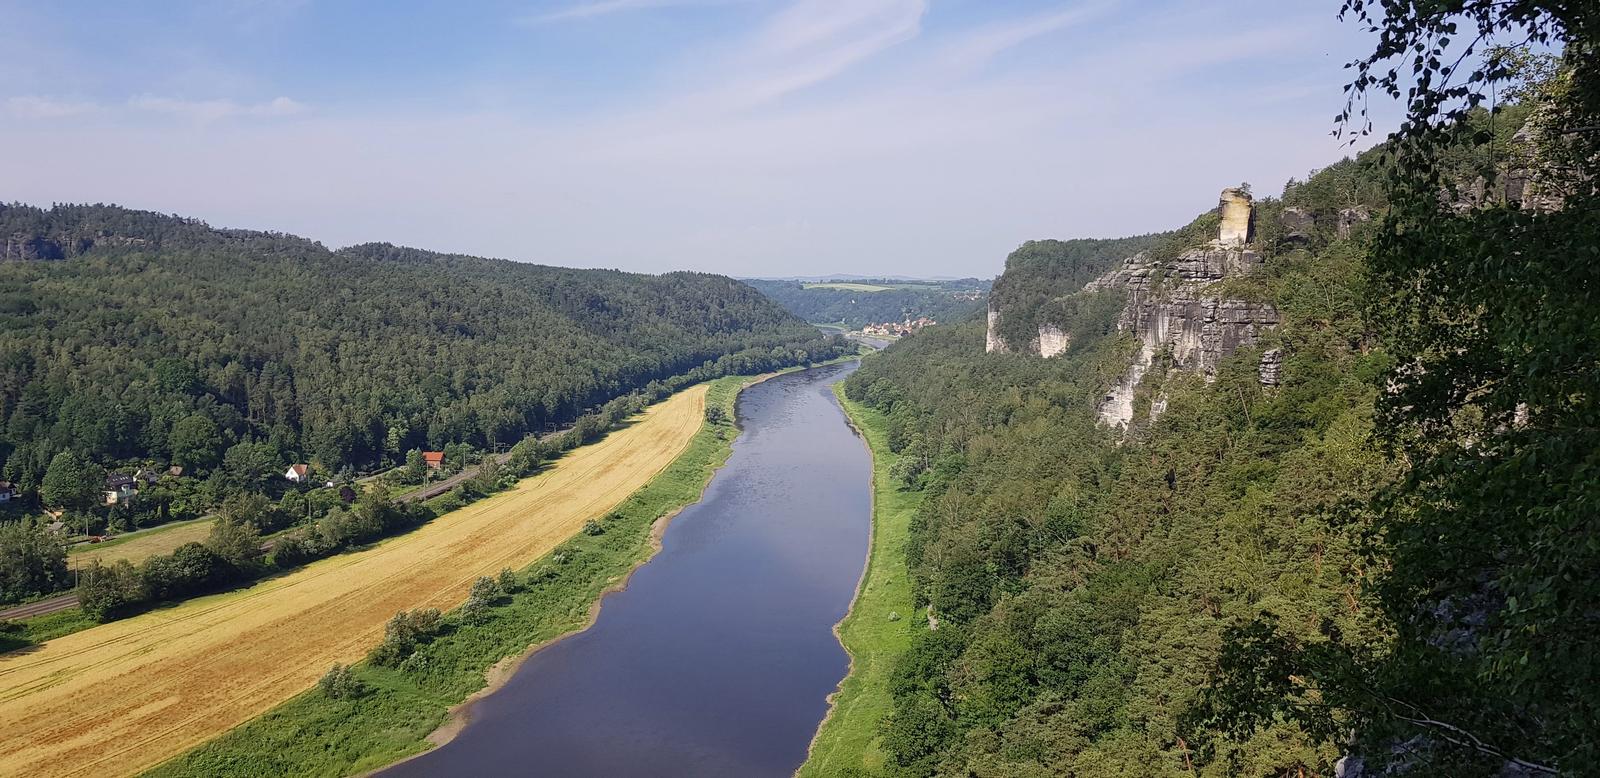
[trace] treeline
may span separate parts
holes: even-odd
[[[727,375],[753,374],[832,359],[853,349],[831,341],[820,353],[785,349],[748,351],[732,354],[607,402],[594,412],[580,416],[569,430],[544,437],[530,435],[511,447],[503,459],[492,455],[481,458],[475,474],[443,495],[423,504],[393,500],[386,484],[367,489],[348,506],[327,495],[321,501],[309,497],[327,492],[288,492],[277,504],[258,493],[236,494],[222,504],[207,541],[188,544],[136,566],[122,559],[108,566],[95,562],[79,572],[78,598],[89,617],[104,621],[132,613],[147,605],[213,592],[353,549],[406,530],[513,485],[518,479],[533,474],[545,463],[574,448],[595,441],[650,405],[692,384]],[[0,555],[14,546],[32,551],[31,559],[47,557],[50,571],[59,570],[58,581],[66,582],[59,543],[41,527],[16,523],[0,526]],[[30,566],[27,581],[45,581],[36,566]],[[10,585],[9,572],[0,569],[0,588]],[[263,535],[281,533],[264,542]]]
[[[873,323],[898,322],[923,316],[945,324],[967,319],[982,307],[987,296],[988,282],[977,279],[929,283],[911,288],[894,288],[878,291],[862,291],[811,286],[798,281],[750,279],[746,282],[796,316],[814,323],[841,323],[854,329]],[[867,285],[892,285],[906,282],[890,280],[847,281]]]

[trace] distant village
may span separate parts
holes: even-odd
[[[934,325],[938,322],[924,316],[913,320],[909,318],[902,322],[892,322],[869,324],[862,327],[862,334],[870,336],[883,337],[901,337],[915,332],[925,327]]]

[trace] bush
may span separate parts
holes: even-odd
[[[399,612],[386,624],[384,641],[372,651],[371,658],[372,663],[383,666],[397,666],[411,656],[419,646],[429,641],[441,629],[442,617],[439,610],[430,608]]]
[[[334,699],[350,699],[360,696],[365,690],[364,684],[352,674],[350,667],[336,663],[319,681],[318,685],[321,691],[327,696]]]
[[[111,566],[104,566],[97,559],[81,572],[77,593],[80,606],[87,616],[97,621],[107,621],[128,606],[144,601],[147,595],[143,579],[138,571],[126,560],[119,560]]]
[[[302,530],[282,535],[273,545],[270,561],[271,566],[281,569],[289,569],[313,560],[319,556],[319,548]]]
[[[502,595],[502,591],[495,580],[486,576],[481,576],[474,581],[469,594],[469,601],[476,600],[489,604],[499,599]]]
[[[513,594],[521,588],[515,574],[508,568],[502,568],[496,579],[496,584],[503,593],[507,595]]]
[[[715,424],[721,424],[727,419],[727,415],[723,408],[715,405],[706,407],[705,418],[708,423]]]

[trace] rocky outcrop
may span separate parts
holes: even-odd
[[[1116,324],[1119,331],[1133,335],[1139,342],[1138,351],[1097,407],[1101,421],[1110,426],[1124,428],[1159,416],[1167,404],[1158,387],[1152,386],[1147,412],[1140,413],[1138,399],[1147,379],[1182,371],[1213,381],[1221,364],[1242,349],[1256,347],[1263,332],[1279,324],[1279,314],[1271,304],[1229,296],[1216,290],[1219,282],[1252,274],[1263,262],[1262,254],[1249,248],[1253,203],[1243,189],[1224,189],[1219,198],[1220,225],[1215,239],[1172,256],[1156,257],[1149,253],[1138,253],[1082,287],[1081,292],[1118,291],[1127,299]],[[1071,334],[1047,318],[1036,326],[1037,337],[1025,344],[1006,341],[1001,325],[1007,309],[991,301],[987,322],[986,350],[990,353],[1023,353],[1049,357],[1063,354],[1070,346]],[[1259,374],[1262,385],[1275,386],[1280,379],[1282,353],[1274,350],[1263,356]],[[1316,224],[1309,213],[1299,209],[1290,215],[1292,229],[1309,239]]]
[[[56,234],[48,235],[21,233],[14,233],[0,240],[0,261],[37,261],[62,260],[81,255],[97,246],[123,246],[144,245],[149,242],[144,239],[105,234],[87,235]]]
[[[1038,332],[1038,352],[1040,356],[1048,358],[1053,357],[1065,352],[1070,343],[1070,336],[1057,326],[1048,323],[1040,325]]]
[[[1281,375],[1283,354],[1281,349],[1274,348],[1263,352],[1258,368],[1258,376],[1260,384],[1265,387],[1277,387],[1281,382]]]
[[[1283,208],[1279,217],[1279,223],[1283,230],[1283,240],[1289,243],[1298,244],[1309,243],[1314,236],[1316,221],[1312,213],[1301,207],[1292,206]]]
[[[1224,246],[1243,246],[1250,238],[1250,227],[1252,211],[1252,200],[1250,195],[1241,188],[1227,188],[1222,191],[1219,200],[1219,207],[1221,214],[1221,225],[1218,243]]]
[[[1135,422],[1135,396],[1151,370],[1185,371],[1213,381],[1221,362],[1244,348],[1254,347],[1263,332],[1277,325],[1280,319],[1273,305],[1212,294],[1209,287],[1218,281],[1250,274],[1261,264],[1261,256],[1240,242],[1240,230],[1248,228],[1248,195],[1232,189],[1222,192],[1224,219],[1217,241],[1182,253],[1170,261],[1156,261],[1141,253],[1085,287],[1089,290],[1125,289],[1129,297],[1117,327],[1138,337],[1140,347],[1131,364],[1103,398],[1098,410],[1103,424],[1126,428]],[[1159,395],[1151,400],[1149,419],[1153,420],[1166,406]],[[1274,386],[1278,379],[1277,366],[1269,374]],[[1235,221],[1230,227],[1228,212],[1232,202]],[[1237,212],[1244,207],[1242,227]],[[1262,378],[1265,383],[1270,371],[1263,369]]]
[[[1340,239],[1348,239],[1357,225],[1365,223],[1371,220],[1371,216],[1368,210],[1363,207],[1344,209],[1340,211],[1336,229],[1337,234]]]
[[[1000,321],[1000,313],[991,306],[987,312],[986,353],[1007,353],[1008,351],[1004,340],[999,333]]]
[[[1047,358],[1057,356],[1065,352],[1070,343],[1070,336],[1058,326],[1045,322],[1038,327],[1036,340],[1028,344],[1027,352]],[[987,313],[986,353],[1010,353],[1011,349],[1000,332],[1000,312],[991,308]]]

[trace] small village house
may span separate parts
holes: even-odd
[[[108,475],[105,482],[104,501],[106,505],[124,504],[137,494],[136,485],[137,481],[132,475],[117,473]]]
[[[431,470],[437,470],[441,469],[443,465],[444,455],[443,451],[424,451],[422,454],[426,466]]]
[[[304,484],[309,478],[309,465],[302,463],[297,463],[289,466],[284,475],[285,479],[296,484]]]
[[[0,502],[8,502],[17,496],[17,490],[14,484],[8,481],[0,481]]]

